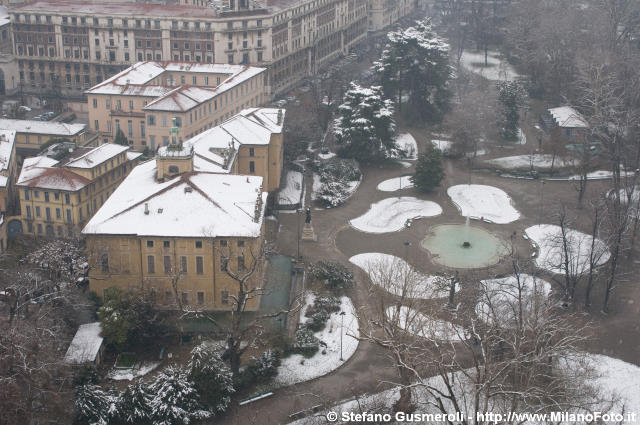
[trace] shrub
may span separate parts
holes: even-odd
[[[310,320],[305,323],[306,327],[307,327],[315,332],[322,330],[325,326],[330,316],[330,314],[326,310],[320,309],[314,312],[310,317]]]
[[[323,310],[329,313],[336,312],[340,310],[341,303],[340,299],[332,295],[324,294],[316,297],[314,304],[314,308],[317,310]]]
[[[280,354],[277,350],[272,350],[270,349],[261,354],[258,358],[253,358],[253,362],[249,365],[248,370],[256,380],[265,380],[276,376],[278,372],[278,367],[281,363]]]
[[[411,178],[412,183],[419,189],[426,192],[431,191],[440,185],[445,176],[442,164],[441,151],[436,148],[431,148],[419,156],[416,166],[416,172]]]
[[[320,342],[318,338],[316,338],[312,330],[307,327],[302,327],[296,331],[293,346],[294,351],[303,355],[306,357],[311,357],[318,351]]]
[[[319,164],[317,171],[320,180],[322,184],[316,193],[316,199],[326,206],[334,207],[342,204],[351,196],[350,182],[356,181],[360,179],[361,175],[358,164],[355,160],[350,160],[337,158],[334,158],[324,163]]]
[[[354,276],[351,270],[339,263],[322,260],[311,266],[311,274],[314,279],[321,280],[326,280],[330,288],[337,289],[346,288],[352,286]]]

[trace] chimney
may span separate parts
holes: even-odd
[[[145,208],[144,213],[145,215],[149,215],[149,207],[148,203],[145,203]]]

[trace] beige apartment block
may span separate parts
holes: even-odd
[[[190,138],[219,124],[245,109],[258,106],[266,102],[265,89],[266,69],[240,65],[148,61],[137,63],[113,77],[87,90],[90,127],[106,142],[113,142],[119,129],[128,140],[131,147],[136,150],[148,149],[154,153],[159,147],[168,145],[170,128],[175,125],[184,139]]]
[[[19,197],[22,227],[22,232],[28,235],[54,237],[77,237],[85,224],[107,200],[136,164],[140,154],[129,152],[129,147],[112,144],[106,144],[93,148],[77,148],[67,156],[59,161],[45,156],[25,158],[16,186]]]
[[[15,200],[13,186],[15,179],[16,170],[15,131],[11,130],[0,130],[0,253],[4,252],[7,247],[7,236],[8,218],[9,212],[14,208]]]
[[[54,88],[81,99],[84,91],[137,62],[146,61],[242,64],[268,68],[264,92],[270,96],[287,91],[304,78],[315,74],[341,55],[346,54],[366,38],[371,23],[377,29],[389,24],[419,8],[421,1],[399,0],[369,7],[378,0],[308,0],[230,1],[213,7],[194,0],[178,5],[131,3],[38,0],[11,9],[14,54],[18,63],[20,80],[26,92],[40,93]]]

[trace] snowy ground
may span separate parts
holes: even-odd
[[[468,335],[463,328],[450,322],[432,318],[406,306],[396,307],[392,306],[387,308],[386,312],[386,316],[390,323],[395,324],[400,328],[410,333],[427,339],[448,342],[457,342],[467,339]]]
[[[460,211],[462,216],[478,219],[485,219],[494,223],[501,224],[511,223],[520,217],[520,213],[512,206],[512,199],[502,190],[491,186],[471,184],[473,185],[462,184],[450,187],[447,191],[453,202]]]
[[[303,176],[301,172],[295,171],[288,171],[286,177],[286,185],[280,192],[278,198],[278,205],[295,205],[301,202],[302,195],[304,187],[303,186]]]
[[[160,362],[142,362],[130,368],[113,368],[107,373],[107,378],[114,380],[132,380],[138,377],[143,376],[157,368],[160,364]]]
[[[536,318],[534,312],[538,311],[535,307],[548,298],[552,290],[551,284],[544,280],[528,274],[520,274],[519,279],[514,275],[503,278],[490,279],[481,281],[482,295],[479,302],[476,306],[475,311],[479,318],[488,323],[496,323],[501,326],[510,327],[516,324],[516,312],[514,308],[521,294],[524,306],[523,311],[529,313],[526,318],[532,320]]]
[[[482,76],[490,80],[496,81],[501,80],[513,80],[518,78],[519,76],[513,68],[506,60],[502,59],[500,53],[493,51],[489,51],[487,61],[489,66],[485,66],[485,57],[484,52],[476,52],[464,51],[460,63],[466,69]]]
[[[377,190],[385,192],[391,192],[404,189],[412,188],[415,186],[411,181],[411,176],[402,176],[386,180],[378,184]]]
[[[407,221],[415,218],[436,216],[442,213],[442,209],[436,202],[421,200],[414,197],[395,197],[385,199],[376,203],[372,204],[368,212],[361,216],[350,221],[352,226],[360,231],[372,233],[382,233],[393,232],[401,230],[408,224]]]
[[[349,258],[349,261],[359,267],[369,275],[373,283],[380,286],[393,295],[409,298],[422,299],[440,298],[448,296],[448,290],[442,278],[435,276],[426,275],[414,269],[404,260],[398,257],[388,254],[371,252],[358,254]],[[405,282],[414,282],[406,285]]]
[[[318,157],[323,160],[327,160],[332,158],[336,156],[336,154],[332,152],[329,152],[325,154],[322,153],[318,154]]]
[[[408,168],[414,165],[406,161],[396,161],[396,163],[397,163],[404,168]]]
[[[554,162],[552,154],[535,154],[533,155],[519,155],[486,160],[486,163],[502,169],[511,170],[530,170],[531,168],[541,170],[547,170],[551,169],[552,162],[555,169],[575,165],[575,161],[568,158],[560,158],[557,155]]]
[[[609,179],[613,177],[613,173],[611,171],[603,170],[600,170],[587,173],[587,180],[600,180]],[[557,181],[573,181],[581,179],[581,175],[574,175],[566,177],[559,177],[547,178],[544,180]],[[635,173],[629,172],[625,173],[621,173],[622,176],[631,177]]]
[[[322,354],[323,346],[312,358],[306,358],[298,353],[283,359],[274,382],[277,386],[287,386],[317,378],[333,371],[343,365],[355,352],[359,343],[359,328],[354,306],[349,298],[342,296],[341,301],[341,310],[332,314],[324,329],[314,334],[321,341],[327,344],[326,354]],[[304,315],[308,307],[313,304],[315,296],[309,293],[306,297],[304,306],[300,313],[300,323],[305,323],[308,319]],[[344,319],[344,326],[342,330],[342,361],[340,357],[341,322],[340,311],[345,312]]]
[[[407,155],[406,159],[411,160],[417,159],[418,152],[417,143],[414,137],[409,133],[402,133],[397,136],[396,141],[398,147],[405,151]]]
[[[588,383],[602,394],[608,396],[618,396],[622,399],[617,405],[610,409],[592,406],[592,411],[613,412],[625,412],[632,412],[636,414],[636,421],[631,421],[627,418],[622,422],[629,425],[637,423],[637,419],[640,414],[640,367],[622,361],[617,359],[601,355],[586,354],[586,367],[590,367],[597,376]],[[385,391],[361,396],[356,400],[346,400],[331,407],[328,411],[337,412],[351,412],[355,413],[368,412],[390,413],[393,406],[400,396],[399,387],[395,387]],[[456,372],[452,380],[456,397],[460,400],[472,401],[470,389],[472,385],[467,376],[461,372]],[[415,386],[414,403],[418,407],[415,413],[439,413],[433,406],[434,401],[419,386]],[[316,416],[300,419],[288,425],[318,425],[327,423],[325,414],[321,413]],[[441,377],[433,377],[425,380],[424,384],[438,388],[443,388]],[[488,411],[496,413],[503,412],[499,400],[495,400],[493,405],[488,406]],[[475,418],[470,404],[466,406],[460,406],[465,414]],[[524,421],[522,425],[538,425],[540,422]],[[471,368],[464,371],[472,377],[475,373]],[[442,422],[428,422],[432,424],[446,424]],[[451,406],[447,406],[449,411],[455,411]],[[515,413],[524,413],[524,410]],[[578,413],[577,408],[573,413]],[[533,410],[525,410],[529,413]]]
[[[536,265],[541,268],[557,274],[563,274],[566,269],[561,228],[555,225],[543,224],[529,227],[525,231],[526,236],[538,245],[539,251],[536,260]],[[571,275],[579,275],[589,271],[592,237],[576,230],[568,229],[567,235],[569,258],[569,271]],[[610,257],[610,253],[605,243],[597,238],[593,248],[594,264],[599,266],[607,262]]]

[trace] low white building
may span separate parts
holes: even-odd
[[[97,322],[80,325],[65,355],[64,360],[65,364],[80,365],[87,363],[92,363],[97,365],[101,363],[104,350],[104,339],[101,335],[101,324]]]

